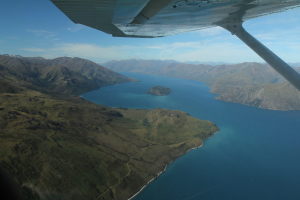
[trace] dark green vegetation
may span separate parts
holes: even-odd
[[[217,99],[254,106],[267,109],[282,110],[300,110],[300,92],[283,79],[279,74],[266,64],[254,63],[246,63],[227,65],[220,65],[214,66],[199,64],[189,64],[173,62],[138,60],[129,60],[125,61],[116,61],[107,63],[104,65],[113,70],[121,72],[133,72],[163,75],[199,81],[204,82],[210,86],[212,92],[218,94]],[[295,69],[300,73],[300,68]]]
[[[165,96],[171,93],[171,89],[169,88],[168,88],[161,86],[155,86],[151,88],[150,88],[148,92],[147,93],[152,95],[161,96]]]
[[[50,62],[54,61],[37,58],[20,58],[4,56],[6,63],[2,62],[0,70],[1,81],[0,104],[0,166],[6,170],[21,187],[21,191],[26,199],[64,199],[68,200],[97,199],[109,199],[120,200],[127,199],[136,192],[168,164],[191,148],[201,145],[203,140],[218,130],[216,126],[210,122],[196,119],[183,112],[160,109],[152,110],[122,109],[114,109],[94,104],[73,95],[78,94],[79,90],[68,84],[70,79],[81,80],[85,86],[85,81],[94,83],[93,79],[85,78],[91,76],[101,77],[102,68],[98,65],[99,70],[92,75],[88,72],[91,68],[76,66],[74,70],[71,65],[57,65],[47,68],[48,73],[53,70],[60,72],[66,68],[68,72],[67,79],[64,73],[57,73],[54,79],[63,84],[52,87],[56,81],[45,81],[40,74],[44,66],[40,66],[38,62]],[[127,78],[104,69],[104,72],[109,72],[111,76],[109,80],[105,81],[100,78],[97,80],[104,85],[127,81]],[[26,61],[26,65],[15,67],[7,63],[14,62],[21,63]],[[81,59],[61,58],[63,60],[75,61],[90,62]],[[79,91],[87,91],[90,87],[81,87]],[[53,95],[53,91],[62,91],[57,95]],[[82,68],[81,72],[77,73],[78,68]],[[30,69],[34,69],[35,75]]]

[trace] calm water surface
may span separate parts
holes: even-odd
[[[134,200],[266,200],[300,200],[300,111],[287,112],[264,110],[237,104],[223,102],[214,99],[214,95],[209,92],[209,88],[201,83],[194,81],[157,76],[130,73],[126,73],[127,76],[140,80],[140,82],[122,84],[107,87],[84,94],[83,97],[93,102],[115,107],[138,108],[165,108],[185,111],[198,118],[210,120],[217,124],[221,130],[205,142],[204,147],[194,150],[179,158],[175,162],[168,166],[167,171],[142,191]],[[156,85],[160,85],[172,88],[172,93],[168,96],[159,97],[146,94],[147,90]]]

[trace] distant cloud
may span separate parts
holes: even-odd
[[[300,36],[299,38],[300,32],[300,28],[298,27],[296,27],[292,29],[280,29],[268,31],[255,31],[258,32],[254,35],[259,39],[268,41],[279,42],[288,42],[286,41],[293,42],[300,42]]]
[[[7,36],[6,39],[9,40],[16,40],[21,39],[17,36]]]
[[[67,28],[68,31],[73,32],[77,32],[82,30],[86,28],[86,26],[79,24],[75,24]]]
[[[198,48],[199,43],[202,43],[200,42],[174,42],[172,43],[157,44],[155,45],[146,46],[146,48],[162,50],[160,49],[167,49],[171,50],[182,48]]]
[[[72,43],[67,43],[60,45],[52,50],[68,56],[75,56],[89,58],[94,59],[109,58],[107,59],[114,58],[120,56],[121,52],[120,51],[120,47],[104,47],[97,45],[92,44]]]
[[[57,33],[51,31],[43,30],[28,29],[27,32],[34,34],[36,37],[40,37],[45,39],[58,40],[57,35]]]
[[[136,51],[134,46],[109,46],[107,47],[98,45],[82,43],[64,43],[62,44],[58,44],[53,47],[44,49],[38,48],[24,48],[20,50],[30,54],[33,56],[39,55],[48,58],[60,57],[61,56],[79,57],[93,60],[94,61],[99,62],[111,60],[118,58],[121,59],[127,59],[132,52]]]
[[[195,32],[202,36],[215,36],[223,34],[224,32],[228,32],[227,31],[220,27],[211,27],[213,28],[208,28],[197,31]]]
[[[262,60],[246,46],[242,44],[236,44],[228,42],[218,42],[214,43],[204,41],[200,42],[188,43],[186,45],[182,44],[178,44],[168,47],[168,45],[163,46],[160,50],[159,57],[161,59],[173,59],[186,62],[193,61],[209,62],[213,61],[218,62],[220,61],[225,62],[237,62],[252,61],[256,61],[261,62]]]
[[[254,60],[257,61],[262,61],[259,57],[251,51],[248,47],[224,42],[211,44],[212,43],[200,42],[177,42],[169,44],[169,43],[157,45],[147,45],[143,46],[129,45],[105,46],[81,43],[66,43],[57,45],[54,47],[45,49],[35,48],[23,48],[22,50],[35,56],[42,56],[50,58],[62,56],[79,57],[90,59],[96,62],[102,62],[117,59],[130,59],[134,58],[139,59],[160,59],[167,60],[171,59],[179,61],[194,61],[209,62],[213,61],[234,62],[241,62]]]
[[[19,49],[21,50],[29,52],[44,52],[45,50],[46,49],[38,48],[22,48],[24,49]]]

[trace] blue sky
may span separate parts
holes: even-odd
[[[224,62],[233,63],[251,61],[263,62],[262,60],[239,40],[226,31],[220,28],[213,28],[171,36],[161,38],[149,39],[123,38],[116,38],[97,30],[81,25],[74,24],[48,0],[2,0],[0,10],[0,54],[10,54],[26,56],[40,56],[48,58],[60,57],[60,56],[83,57],[98,62],[105,62],[111,60],[134,59],[151,59],[174,60],[185,62]],[[244,26],[252,34],[286,61],[289,62],[300,62],[300,8],[296,8],[282,13],[278,13],[253,19],[246,22]]]

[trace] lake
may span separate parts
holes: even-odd
[[[217,124],[220,129],[218,133],[206,140],[203,147],[191,151],[168,166],[166,171],[136,196],[133,200],[251,200],[300,200],[300,111],[277,111],[265,110],[247,106],[215,100],[215,95],[210,93],[208,87],[204,84],[199,82],[181,79],[132,73],[124,73],[124,75],[137,79],[139,82],[120,84],[106,87],[81,95],[92,102],[114,107],[133,108],[164,108],[185,111],[197,118],[209,120]],[[157,85],[168,87],[172,89],[172,93],[168,96],[154,96],[146,94],[148,89]]]

